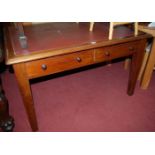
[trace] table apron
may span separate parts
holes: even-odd
[[[102,47],[98,48],[92,49],[76,52],[69,54],[62,55],[46,58],[41,59],[27,62],[25,62],[25,65],[27,76],[30,80],[31,79],[43,76],[60,72],[73,69],[78,68],[89,65],[94,64],[101,62],[112,60],[118,58],[129,56],[133,54],[133,53],[137,51],[139,41],[135,41],[133,42],[123,43],[115,45]]]

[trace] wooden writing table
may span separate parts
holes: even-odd
[[[25,27],[24,29],[28,44],[28,49],[22,49],[19,43],[18,34],[14,27],[10,27],[8,31],[6,31],[6,64],[13,65],[14,70],[18,83],[23,100],[31,127],[33,131],[38,130],[38,126],[33,102],[33,98],[30,85],[29,80],[35,78],[64,71],[73,69],[98,63],[122,57],[132,56],[132,60],[129,77],[128,87],[127,92],[129,96],[133,94],[139,70],[141,66],[147,39],[150,35],[142,33],[135,37],[133,31],[126,27],[120,27],[116,28],[114,33],[113,40],[108,40],[109,23],[96,23],[96,27],[93,32],[89,32],[89,23],[82,23],[78,24],[74,23],[50,23],[48,24],[43,24],[32,26]]]

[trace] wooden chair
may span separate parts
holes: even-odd
[[[153,39],[152,41],[152,45],[149,52],[147,51],[145,52],[144,59],[144,65],[141,66],[143,67],[142,70],[143,70],[142,75],[144,75],[138,78],[142,81],[141,82],[140,84],[142,89],[147,89],[150,83],[154,68],[155,64],[155,27],[148,27],[148,24],[150,23],[141,23],[138,27],[139,30],[141,31],[149,34],[152,35]],[[146,63],[145,61],[146,59]]]
[[[134,24],[134,34],[135,36],[138,35],[138,22],[110,22],[109,33],[109,40],[111,40],[113,35],[114,28],[117,26],[124,25]]]
[[[109,31],[109,40],[111,40],[113,35],[114,27],[122,25],[134,24],[134,32],[135,36],[138,35],[138,22],[110,22]],[[94,22],[90,22],[90,24],[89,31],[93,31],[94,26]]]

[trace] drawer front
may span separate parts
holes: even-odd
[[[101,48],[99,48],[95,49],[95,60],[96,62],[100,62],[108,60],[110,60],[122,57],[128,56],[135,52],[135,51],[137,48],[137,46],[138,42],[132,42],[130,43],[125,43],[117,45],[109,46]]]
[[[46,58],[38,60],[25,63],[27,74],[29,78],[33,78],[42,76],[46,75],[63,71],[80,67],[88,65],[93,63],[93,50],[85,50],[87,51],[83,51],[75,53],[65,55],[61,56],[57,56],[49,58]]]

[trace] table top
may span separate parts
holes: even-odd
[[[112,41],[108,39],[109,31],[109,23],[95,23],[93,32],[89,32],[89,23],[69,23],[71,22],[66,23],[60,22],[62,23],[49,23],[41,24],[30,26],[25,26],[24,31],[27,38],[28,48],[24,49],[21,48],[18,37],[18,33],[15,27],[10,27],[6,33],[6,64],[12,64],[17,63],[34,60],[43,58],[53,56],[70,53],[83,50],[104,46],[121,43],[136,40],[150,36],[141,32],[138,33],[138,36],[134,36],[134,31],[130,28],[126,26],[119,26],[115,28]]]

